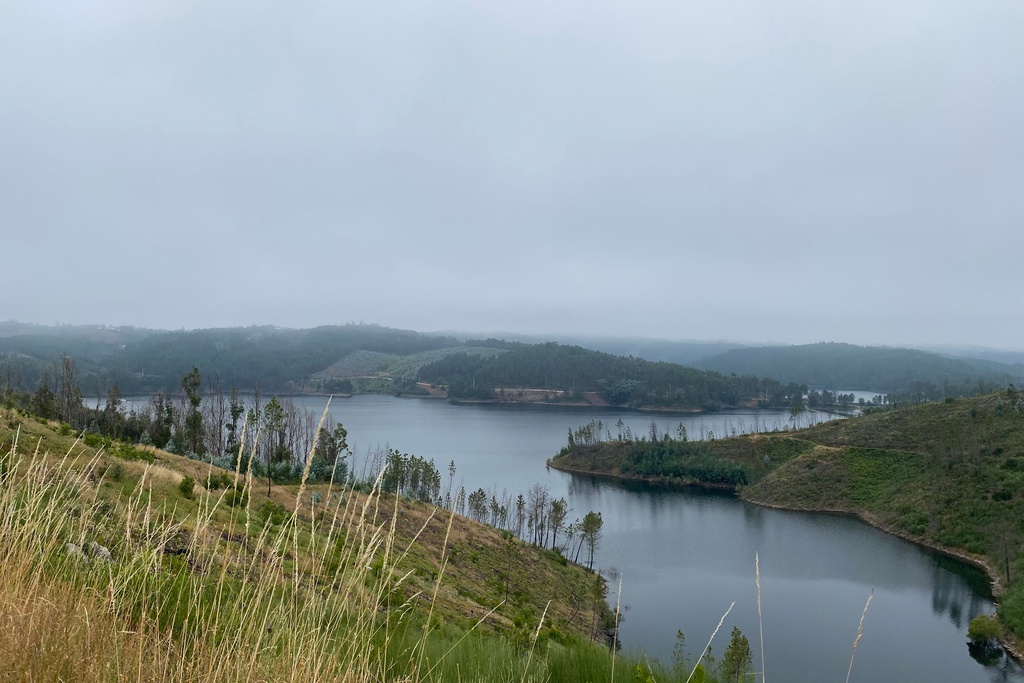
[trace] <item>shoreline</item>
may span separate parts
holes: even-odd
[[[873,515],[865,511],[788,506],[764,502],[745,497],[741,489],[730,484],[709,484],[698,482],[675,481],[662,478],[641,477],[579,469],[556,464],[549,458],[546,466],[568,473],[593,476],[614,481],[637,482],[655,485],[698,488],[731,493],[741,502],[769,509],[835,515],[852,517],[867,525],[884,533],[982,570],[988,578],[991,599],[997,603],[1007,590],[998,571],[984,557],[950,547],[916,536],[896,527],[884,524]],[[1019,664],[1024,665],[1024,644],[1011,636],[1011,640],[1001,637],[997,640],[1008,656]]]
[[[737,491],[736,487],[730,484],[721,484],[702,482],[694,480],[675,480],[618,474],[613,474],[569,467],[553,463],[552,459],[548,459],[545,464],[552,469],[572,474],[586,475],[613,481],[637,482],[649,485],[673,488],[694,488],[729,493],[736,495]]]
[[[775,407],[761,408],[741,405],[724,407],[719,410],[705,410],[700,408],[647,406],[635,407],[619,405],[602,405],[585,402],[520,401],[493,399],[445,399],[454,405],[528,406],[540,406],[552,408],[571,408],[576,409],[583,408],[598,411],[619,411],[642,414],[655,414],[684,416],[729,414],[734,411],[785,411],[784,407]],[[411,395],[402,395],[403,398],[442,398]]]
[[[984,571],[989,580],[990,597],[997,605],[1007,590],[997,569],[990,564],[984,557],[943,545],[914,535],[901,529],[882,523],[869,512],[837,509],[820,509],[773,504],[743,497],[742,492],[735,490],[737,497],[743,502],[768,509],[836,515],[856,518],[863,523],[882,532],[918,546],[936,552]],[[1024,665],[1024,644],[1015,639],[999,637],[998,642],[1008,656],[1019,664]]]

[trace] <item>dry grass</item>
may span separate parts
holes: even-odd
[[[551,664],[547,646],[538,647],[538,637],[556,613],[563,633],[588,630],[593,616],[584,608],[574,620],[570,592],[587,590],[594,578],[576,566],[561,567],[541,550],[517,542],[510,547],[498,533],[452,514],[375,491],[358,493],[332,485],[273,487],[270,497],[242,473],[234,477],[250,494],[232,506],[230,490],[208,491],[197,486],[194,498],[185,498],[176,488],[184,475],[204,482],[211,466],[159,452],[155,464],[123,461],[86,447],[33,420],[17,421],[6,415],[0,468],[0,681],[438,681],[456,675],[463,680],[545,680]],[[528,575],[539,577],[528,598],[540,600],[548,620],[531,618],[529,643],[492,635],[495,629],[511,629],[513,614],[530,614],[530,604],[506,605],[485,592],[470,599],[463,593],[496,570],[490,565],[514,568],[511,585],[526,588]],[[268,499],[287,508],[287,520],[275,525],[257,509]],[[96,542],[111,550],[113,561],[67,549],[69,543],[83,549]],[[492,593],[504,590],[503,582],[490,578]]]
[[[379,625],[377,614],[394,582],[385,531],[363,520],[365,509],[340,505],[320,517],[311,552],[296,555],[297,516],[274,533],[265,525],[252,541],[224,542],[222,530],[210,523],[223,510],[225,494],[201,500],[189,530],[151,506],[145,471],[132,493],[113,507],[101,498],[103,459],[98,455],[84,461],[73,457],[74,447],[57,461],[36,450],[24,458],[16,440],[2,457],[4,481],[0,499],[0,676],[4,680],[61,681],[142,680],[181,681],[328,680],[377,680],[377,658]],[[232,538],[253,517],[248,507],[231,513],[226,534]],[[113,561],[75,551],[99,540],[111,548]],[[343,524],[358,531],[349,541],[339,544],[336,534]],[[372,580],[367,574],[373,561],[387,580]]]

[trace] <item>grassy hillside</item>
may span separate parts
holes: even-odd
[[[834,421],[796,432],[738,437],[697,444],[665,440],[652,458],[652,443],[614,442],[572,446],[550,461],[554,467],[619,476],[685,483],[722,485],[722,472],[740,471],[746,484],[738,489],[745,500],[772,506],[853,513],[878,526],[921,543],[937,546],[988,567],[998,594],[1003,594],[1000,613],[1004,623],[1019,638],[1024,639],[1024,500],[1024,395],[1006,391],[975,398],[953,400],[881,411],[863,417]]]
[[[116,448],[109,454],[85,446],[56,425],[0,409],[0,666],[10,680],[369,681],[541,681],[636,680],[636,664],[621,662],[616,670],[607,647],[590,642],[611,622],[600,577],[543,550],[456,515],[379,492],[363,493],[324,485],[263,488],[223,470],[160,451]],[[658,680],[675,680],[664,671],[654,670]]]

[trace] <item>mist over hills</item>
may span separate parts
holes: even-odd
[[[260,326],[173,331],[98,325],[40,325],[0,321],[0,384],[31,391],[66,353],[76,361],[84,391],[98,393],[116,383],[124,393],[177,389],[181,376],[195,366],[222,386],[260,387],[280,391],[323,391],[323,378],[371,375],[413,384],[421,368],[464,353],[474,355],[474,361],[457,363],[462,381],[468,369],[482,377],[501,378],[502,386],[529,386],[548,377],[552,388],[571,389],[573,385],[564,372],[530,373],[521,377],[506,369],[517,364],[496,358],[502,353],[550,342],[605,353],[610,357],[592,356],[592,362],[609,366],[607,378],[652,382],[650,368],[614,362],[612,357],[630,357],[669,366],[680,365],[729,376],[769,378],[780,383],[849,390],[858,389],[889,393],[911,392],[928,398],[971,393],[979,380],[988,385],[1024,384],[1024,354],[981,347],[948,347],[945,354],[924,350],[827,343],[787,346],[756,346],[730,341],[678,341],[632,337],[606,337],[568,334],[532,335],[497,333],[474,335],[464,332],[424,333],[359,323],[300,329]],[[557,364],[567,354],[552,354],[550,362]],[[490,369],[500,363],[507,368],[500,373]]]
[[[748,374],[773,377],[779,381],[838,389],[855,389],[885,392],[904,392],[916,383],[947,387],[946,394],[952,394],[957,387],[967,389],[972,382],[982,381],[995,384],[1019,383],[1024,375],[1024,366],[1006,364],[988,360],[952,358],[932,352],[908,348],[864,347],[850,344],[829,342],[805,345],[732,349],[711,357],[703,358],[694,365],[700,368],[725,373]]]
[[[492,338],[534,344],[553,342],[573,346],[578,346],[618,356],[632,356],[655,362],[665,362],[689,365],[707,357],[716,355],[732,349],[749,347],[753,344],[720,340],[678,340],[625,336],[610,336],[557,333],[543,335],[496,331],[478,333],[455,331],[438,332],[461,339]]]

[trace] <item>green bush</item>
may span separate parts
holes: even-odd
[[[185,498],[192,499],[194,495],[195,481],[192,477],[186,476],[178,483],[178,490]]]
[[[229,507],[244,507],[248,504],[249,496],[249,492],[245,490],[240,483],[237,488],[234,488],[225,494],[224,501]]]
[[[151,463],[155,460],[154,456],[148,451],[137,449],[132,444],[122,442],[117,444],[112,451],[115,456],[124,460],[133,461],[143,461]],[[108,439],[108,448],[110,443]]]
[[[968,636],[971,641],[977,643],[984,643],[993,641],[999,637],[1001,633],[1001,628],[999,622],[994,616],[988,615],[979,615],[970,621],[968,631]]]
[[[83,436],[83,441],[87,447],[96,448],[109,445],[109,441],[101,435],[93,432],[86,432]]]
[[[210,474],[205,481],[204,485],[208,490],[213,491],[233,486],[234,481],[233,476],[225,472],[218,474]]]
[[[284,507],[272,501],[265,501],[258,511],[259,515],[265,519],[272,527],[283,523],[289,518],[288,512]]]

